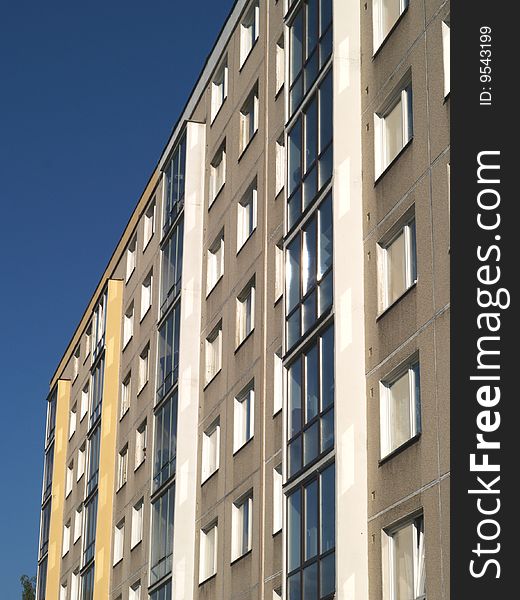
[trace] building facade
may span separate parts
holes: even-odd
[[[449,1],[375,0],[360,3],[341,0],[237,0],[51,381],[47,417],[37,589],[37,600],[196,600],[305,600],[448,599],[449,587]]]

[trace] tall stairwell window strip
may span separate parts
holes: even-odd
[[[286,348],[290,349],[328,312],[332,305],[333,293],[333,237],[332,214],[332,198],[329,193],[313,215],[305,224],[288,245],[286,249]]]
[[[91,380],[91,401],[90,412],[89,427],[93,427],[97,421],[101,418],[101,411],[103,394],[104,378],[104,368],[105,356],[103,355],[92,369]]]
[[[312,204],[319,193],[332,178],[333,151],[332,112],[333,105],[332,92],[332,71],[329,71],[320,84],[318,89],[308,100],[302,111],[288,132],[288,179],[287,202],[287,224],[288,230],[292,229],[300,218]]]
[[[288,430],[287,456],[288,460],[287,475],[291,478],[307,467],[319,457],[331,450],[334,445],[334,337],[332,324],[316,341],[290,364],[287,373]]]
[[[287,600],[296,600],[308,599],[317,600],[331,600],[335,595],[335,465],[331,464],[319,472],[311,480],[307,480],[288,495],[287,508],[288,533],[287,538]]]
[[[164,208],[163,225],[163,234],[166,234],[184,205],[185,184],[186,142],[186,135],[184,134],[178,144],[171,158],[164,169],[163,186],[163,204]]]
[[[183,232],[184,230],[183,219],[181,219],[172,231],[162,246],[161,251],[161,297],[160,316],[163,316],[180,293],[182,270],[183,248]]]
[[[98,357],[104,348],[105,342],[106,318],[107,294],[105,290],[94,312],[92,324],[93,343],[92,344],[92,362],[95,362],[96,358]]]
[[[159,408],[155,412],[155,442],[153,472],[153,490],[157,490],[172,477],[175,472],[176,460],[177,418],[178,402],[177,393],[175,393]]]
[[[156,394],[158,402],[164,398],[177,382],[178,378],[179,354],[180,322],[180,316],[181,304],[179,301],[171,311],[161,325],[159,329],[158,363],[157,374],[157,390]]]
[[[290,47],[289,70],[289,115],[293,114],[318,77],[320,73],[327,63],[332,53],[332,0],[307,0],[301,4],[289,25],[289,43]]]
[[[150,585],[152,585],[164,577],[171,573],[172,567],[173,545],[174,512],[175,490],[175,485],[173,484],[152,503],[152,529],[150,563]]]

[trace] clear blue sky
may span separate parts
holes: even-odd
[[[59,0],[19,0],[0,3],[0,342],[2,430],[0,434],[0,600],[21,599],[19,575],[36,573],[43,451],[45,400],[50,379],[137,200],[144,187],[231,6],[234,0],[199,0],[191,2],[176,0],[91,0],[87,3]]]

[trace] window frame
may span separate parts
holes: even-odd
[[[258,131],[259,125],[259,86],[257,82],[245,100],[239,112],[239,160],[245,152]]]
[[[232,563],[238,560],[249,553],[252,549],[253,519],[253,491],[252,489],[232,503]],[[246,517],[248,522],[244,525]]]
[[[257,221],[258,215],[257,211],[258,205],[258,195],[257,178],[255,178],[237,203],[237,255],[252,236],[257,227]]]
[[[372,20],[373,34],[373,56],[375,56],[386,41],[391,35],[399,22],[408,9],[409,0],[396,0],[399,4],[399,13],[395,20],[389,26],[385,32],[383,25],[383,7],[385,0],[373,0],[372,5],[372,10],[373,16]]]
[[[224,139],[215,153],[210,163],[209,184],[209,189],[208,210],[212,205],[220,194],[225,185],[226,181],[227,168],[226,163],[226,139]]]
[[[222,369],[222,355],[223,335],[222,320],[220,320],[205,339],[205,386],[207,386],[216,376]]]
[[[233,453],[234,455],[250,442],[254,438],[255,428],[255,392],[254,379],[248,384],[234,397],[233,424]],[[245,430],[241,427],[245,424]]]
[[[216,575],[217,571],[218,553],[218,521],[214,519],[211,523],[200,529],[199,558],[199,584],[203,583]],[[212,533],[213,534],[212,545],[213,543],[212,562],[211,566],[207,564],[207,551],[209,542],[208,539]]]
[[[240,57],[239,64],[239,69],[241,70],[252,51],[259,37],[260,31],[260,21],[259,0],[255,0],[246,11],[241,19],[239,30],[239,53]]]
[[[229,74],[227,54],[221,61],[219,65],[215,71],[210,84],[210,124],[213,124],[228,96],[228,80]],[[220,87],[222,87],[222,91],[219,92]]]
[[[254,276],[236,298],[236,348],[238,349],[253,332],[255,328],[255,298],[256,280]]]
[[[201,484],[205,483],[215,473],[219,470],[220,464],[220,417],[217,417],[210,426],[203,431],[202,436],[202,457],[201,480]]]
[[[224,234],[224,229],[222,229],[209,247],[207,251],[206,280],[206,298],[216,286],[222,278],[224,274],[225,241]]]

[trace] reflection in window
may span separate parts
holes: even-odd
[[[175,220],[184,203],[185,185],[186,139],[185,134],[181,139],[174,152],[172,157],[165,168],[164,175],[164,191],[163,200],[164,206],[163,229],[163,233],[166,233]]]
[[[287,557],[287,600],[301,600],[302,598],[319,599],[332,598],[335,591],[335,467],[332,463],[313,479],[307,482],[288,496],[287,516],[288,520]]]
[[[180,287],[182,271],[183,245],[183,220],[182,219],[173,230],[167,241],[163,245],[161,251],[161,307],[160,311],[162,316],[165,314],[169,307],[180,292]]]
[[[318,209],[287,247],[286,258],[286,342],[288,350],[308,331],[313,327],[316,322],[332,306],[332,277],[333,251],[332,228],[332,200],[330,194],[320,205]]]
[[[157,411],[155,417],[155,441],[153,475],[154,491],[162,485],[171,478],[175,471],[176,459],[177,423],[177,394],[175,393]]]
[[[334,337],[333,326],[330,326],[309,349],[303,352],[288,368],[288,475],[290,478],[333,447],[334,443]]]
[[[152,505],[152,522],[151,553],[150,586],[171,572],[172,566],[173,542],[174,511],[175,489],[175,485],[171,485]]]
[[[178,380],[179,352],[180,320],[180,314],[181,306],[178,302],[162,324],[159,330],[159,344],[158,359],[157,382],[157,402],[165,397]]]
[[[306,209],[311,205],[319,191],[327,184],[332,175],[332,71],[330,71],[320,85],[319,89],[308,102],[288,134],[288,192],[287,209],[288,229],[292,228]]]

